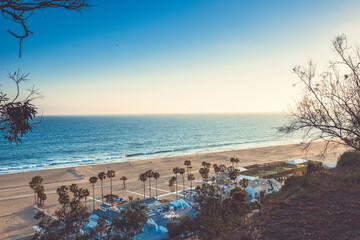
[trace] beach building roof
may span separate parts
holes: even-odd
[[[119,196],[114,194],[107,194],[109,195],[105,195],[104,198],[107,200],[105,201],[111,202],[116,198],[120,197]]]
[[[156,203],[159,202],[155,197],[150,197],[152,198],[147,198],[142,200],[142,204],[143,203],[147,205],[151,205]]]
[[[293,165],[299,164],[303,164],[308,162],[308,160],[302,159],[293,159],[295,160],[291,160],[285,163],[290,164],[295,164]]]
[[[247,169],[243,167],[237,167],[238,170],[242,171],[246,171]]]
[[[331,168],[334,168],[338,165],[335,163],[327,163],[323,162],[323,166],[324,165]]]
[[[257,177],[245,175],[240,175],[237,179],[237,181],[241,181],[240,180],[245,178],[246,179],[250,180],[251,181],[259,178]]]
[[[271,187],[269,181],[270,181],[273,187],[279,189],[281,186],[281,184],[277,181],[274,179],[263,179],[259,178],[252,181],[251,182],[249,186],[253,188],[259,187],[262,190],[269,189]]]
[[[183,199],[180,199],[176,200],[170,203],[172,205],[176,207],[177,208],[184,208],[182,209],[186,208],[191,207],[190,204],[189,204],[185,201]]]

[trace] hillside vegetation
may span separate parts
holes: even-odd
[[[275,194],[268,195],[263,203],[260,211],[252,217],[249,229],[238,229],[231,233],[221,237],[221,239],[334,239],[338,240],[343,239],[360,239],[360,154],[357,152],[347,152],[339,159],[338,166],[334,169],[324,169],[320,166],[316,165],[312,165],[309,169],[308,173],[295,175],[287,180],[282,190]]]

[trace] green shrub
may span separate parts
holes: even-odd
[[[322,162],[317,162],[319,161],[313,162],[315,161],[309,161],[307,165],[307,173],[308,175],[314,172],[319,171],[323,169],[324,169],[323,164]]]
[[[360,168],[360,152],[356,151],[349,151],[344,153],[340,156],[340,157],[337,163],[337,166],[341,167],[354,166],[359,166]]]

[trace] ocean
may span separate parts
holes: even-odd
[[[186,115],[146,115],[92,116],[44,116],[41,123],[37,125],[33,132],[24,137],[22,145],[17,146],[13,143],[8,143],[2,138],[0,142],[0,174],[84,165],[126,161],[209,152],[214,152],[293,143],[297,143],[301,141],[302,134],[283,136],[277,132],[277,128],[287,122],[285,115],[281,114],[188,114]]]

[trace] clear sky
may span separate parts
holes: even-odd
[[[311,59],[318,63],[319,68],[335,56],[331,49],[331,41],[335,35],[346,33],[351,43],[360,43],[360,17],[359,13],[360,1],[328,0],[304,0],[300,1],[278,0],[162,0],[92,0],[93,7],[80,14],[60,9],[36,13],[28,22],[34,34],[23,42],[23,58],[18,58],[18,41],[6,32],[10,25],[1,18],[0,23],[0,78],[1,88],[9,91],[13,89],[11,83],[6,77],[7,71],[19,69],[30,74],[31,80],[24,87],[34,84],[39,88],[45,97],[36,103],[45,115],[81,114],[207,113],[216,112],[281,112],[286,110],[293,97],[298,95],[299,90],[292,87],[297,77],[290,72],[294,65],[302,65]]]

